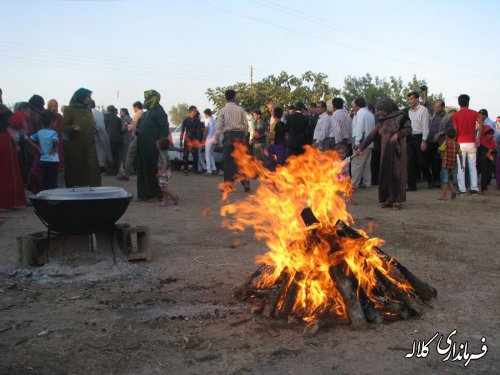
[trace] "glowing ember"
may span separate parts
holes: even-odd
[[[265,255],[256,257],[256,262],[264,264],[235,293],[239,298],[252,300],[255,310],[269,316],[320,325],[330,320],[349,321],[355,326],[363,326],[366,321],[401,318],[421,313],[422,301],[427,301],[436,296],[436,290],[419,280],[396,261],[377,248],[384,243],[381,239],[368,237],[364,232],[354,230],[349,226],[354,221],[346,209],[345,198],[351,194],[350,180],[342,178],[343,163],[333,151],[321,152],[308,147],[304,155],[288,159],[286,167],[280,167],[274,172],[270,172],[247,154],[244,147],[237,146],[234,153],[241,174],[251,178],[258,176],[261,184],[254,193],[244,200],[225,204],[220,213],[228,219],[224,223],[229,229],[241,231],[252,227],[257,239],[264,240],[269,250]],[[225,202],[230,191],[228,186],[220,184]]]

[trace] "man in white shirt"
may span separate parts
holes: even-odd
[[[331,118],[332,124],[330,132],[330,137],[335,139],[335,144],[342,143],[346,146],[349,153],[350,149],[350,145],[352,134],[352,120],[348,113],[344,108],[344,99],[337,97],[332,100],[332,103],[334,110],[333,114]]]
[[[216,167],[213,155],[214,148],[215,146],[216,122],[212,115],[212,111],[208,108],[204,110],[205,120],[204,126],[205,140],[206,171],[207,169],[206,176],[214,175],[216,171]]]
[[[407,97],[410,107],[408,114],[411,122],[412,134],[407,138],[408,142],[408,191],[416,191],[417,189],[416,183],[417,179],[417,170],[424,170],[424,177],[428,182],[430,178],[429,168],[426,168],[425,163],[424,151],[427,149],[427,140],[429,132],[429,113],[426,107],[420,104],[418,93],[414,91],[409,93]]]
[[[353,101],[352,106],[355,113],[352,123],[352,142],[353,148],[355,151],[368,135],[372,132],[375,127],[375,117],[366,107],[366,100],[362,97],[358,97]],[[373,146],[372,142],[363,152],[361,155],[351,158],[351,182],[354,188],[360,188],[361,179],[362,177],[363,181],[362,187],[371,187],[371,159]]]
[[[317,112],[319,116],[317,122],[314,132],[313,137],[313,146],[321,150],[325,150],[325,142],[329,136],[331,123],[330,118],[327,113],[327,105],[325,101],[320,101],[317,105]]]

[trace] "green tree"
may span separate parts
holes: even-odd
[[[346,100],[346,108],[350,109],[353,100],[358,97],[365,97],[368,104],[374,105],[377,99],[384,96],[391,97],[401,108],[407,106],[407,94],[412,91],[420,92],[420,87],[427,84],[425,80],[419,79],[415,76],[405,85],[401,77],[382,78],[368,74],[360,77],[348,76],[344,79],[344,85],[341,91],[328,83],[328,78],[326,74],[307,71],[298,78],[283,71],[277,75],[271,75],[255,83],[251,84],[240,82],[229,86],[212,88],[207,89],[206,94],[217,110],[223,107],[225,103],[224,94],[225,90],[230,89],[236,90],[238,94],[237,98],[240,104],[248,111],[260,109],[265,117],[268,116],[266,104],[271,101],[279,105],[283,106],[301,101],[305,103],[314,102],[321,100],[329,101],[336,96],[341,96]],[[441,94],[427,96],[429,101],[432,105],[436,99],[443,98]]]
[[[234,89],[238,93],[237,100],[248,112],[256,109],[260,109],[265,117],[268,117],[266,105],[271,101],[282,106],[302,101],[306,104],[310,102],[316,102],[323,99],[329,100],[340,93],[341,91],[329,85],[326,74],[307,71],[299,77],[293,76],[283,71],[276,76],[272,75],[252,84],[240,82],[226,87],[209,88],[206,92],[207,97],[214,105],[217,110],[221,109],[225,104],[224,93],[227,89]]]
[[[389,94],[390,90],[388,82],[379,78],[378,76],[372,77],[369,73],[364,76],[360,77],[347,76],[344,80],[344,86],[341,92],[342,97],[346,100],[346,107],[350,108],[353,100],[359,97],[364,97],[367,103],[373,105],[377,99],[383,96],[393,96]]]
[[[360,77],[347,76],[344,81],[344,86],[341,95],[345,98],[347,107],[350,108],[353,100],[357,97],[361,96],[365,98],[368,104],[374,105],[377,99],[383,96],[391,97],[397,103],[399,107],[407,107],[407,94],[412,91],[421,92],[420,87],[427,84],[425,80],[419,79],[415,76],[405,85],[400,77],[379,78],[378,76],[372,77],[369,73],[364,76]],[[433,94],[428,96],[428,100],[432,105],[437,98],[442,98],[442,94]]]
[[[170,122],[176,126],[182,123],[183,120],[186,116],[188,112],[188,104],[184,103],[180,103],[175,106],[172,106],[168,112]]]

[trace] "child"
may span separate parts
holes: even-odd
[[[442,145],[437,149],[440,151],[442,160],[440,176],[443,190],[443,195],[438,200],[447,200],[448,187],[451,191],[451,198],[455,199],[457,195],[456,193],[455,184],[453,180],[453,171],[457,166],[457,154],[460,162],[460,168],[464,171],[463,161],[460,146],[455,140],[457,132],[455,128],[447,128],[445,132],[446,138]]]
[[[337,151],[338,156],[342,162],[342,168],[340,172],[337,177],[338,180],[346,180],[350,179],[350,175],[349,170],[351,158],[347,156],[348,152],[346,145],[342,143],[339,143],[334,146],[333,150]],[[351,197],[353,196],[348,196],[345,201],[353,205],[357,205],[359,203]]]
[[[159,186],[161,189],[163,195],[163,199],[159,206],[162,207],[166,207],[170,197],[173,201],[174,205],[177,205],[179,201],[179,196],[171,192],[168,188],[169,180],[170,182],[171,173],[169,165],[168,152],[170,145],[169,141],[164,137],[157,142],[157,146],[159,151],[158,164],[158,171],[157,175]]]
[[[494,131],[492,127],[488,125],[484,125],[483,130],[483,134],[480,138],[480,145],[477,151],[478,166],[479,172],[481,176],[481,195],[488,195],[488,186],[492,178],[494,162],[493,162],[495,158],[493,154],[495,152],[496,146],[494,135]]]
[[[58,133],[53,129],[56,125],[56,116],[54,112],[46,111],[41,116],[41,122],[42,128],[32,135],[26,138],[26,142],[30,144],[40,152],[40,164],[41,186],[41,190],[54,189],[58,187],[59,156],[57,151],[57,146],[59,142]],[[38,142],[39,146],[33,142]]]

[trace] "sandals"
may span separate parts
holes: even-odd
[[[174,205],[178,205],[180,198],[177,194],[174,199],[173,197],[173,201]]]
[[[392,207],[395,210],[400,210],[402,207],[402,203],[398,202],[391,203],[391,202],[386,201],[379,206],[382,208],[388,208]]]

